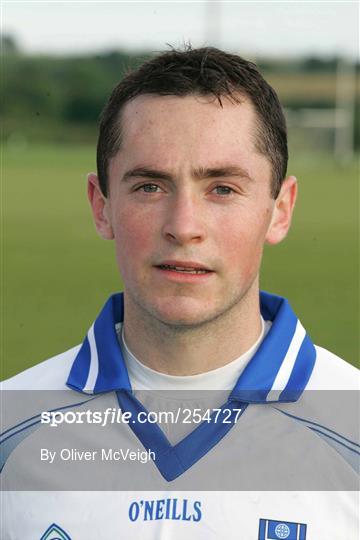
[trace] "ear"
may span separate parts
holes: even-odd
[[[290,227],[292,217],[297,195],[297,182],[295,176],[289,176],[283,182],[278,196],[275,201],[272,218],[265,239],[268,244],[276,244],[282,241],[285,237]]]
[[[98,176],[94,173],[90,173],[88,176],[88,197],[92,210],[94,221],[97,231],[103,239],[113,239],[114,237],[113,231],[110,218],[110,206],[109,199],[103,195],[100,186]]]

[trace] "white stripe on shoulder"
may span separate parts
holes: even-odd
[[[50,358],[0,383],[0,390],[67,390],[66,381],[74,361],[82,345],[77,345],[71,349]]]
[[[87,336],[89,341],[90,349],[90,366],[87,380],[83,389],[83,391],[89,393],[93,393],[99,371],[99,366],[98,355],[95,337],[94,330],[94,322],[88,332]]]
[[[273,401],[278,400],[281,393],[285,388],[290,378],[292,372],[301,346],[305,337],[306,331],[298,319],[295,331],[287,352],[269,393],[267,397],[267,401]]]
[[[360,391],[360,371],[354,366],[322,347],[316,346],[315,347],[317,354],[316,362],[308,384],[305,390],[337,390]]]

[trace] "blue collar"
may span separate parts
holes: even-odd
[[[230,395],[230,399],[253,403],[280,402],[297,401],[306,387],[315,363],[316,353],[314,346],[290,306],[286,299],[263,292],[260,295],[260,305],[263,318],[272,322],[271,328],[256,353],[242,373]],[[126,390],[131,392],[131,385],[114,324],[124,321],[124,313],[123,294],[115,294],[109,298],[96,320],[90,328],[74,361],[66,384],[73,389],[88,394],[97,394],[118,390]]]

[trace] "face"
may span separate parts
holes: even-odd
[[[276,201],[270,196],[271,166],[267,158],[257,151],[254,144],[256,117],[252,105],[245,99],[239,104],[234,104],[224,97],[222,108],[217,101],[207,97],[193,96],[181,97],[139,96],[125,106],[122,117],[123,140],[120,151],[109,163],[109,193],[107,199],[102,196],[95,174],[89,176],[89,194],[98,231],[104,238],[114,238],[118,265],[124,284],[126,310],[145,314],[169,325],[180,326],[195,326],[217,319],[232,310],[244,310],[250,298],[258,298],[258,277],[264,242],[276,243],[284,237],[289,226],[296,190],[295,180],[292,176],[286,180]]]

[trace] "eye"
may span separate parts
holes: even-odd
[[[223,196],[232,194],[234,191],[233,189],[228,186],[222,185],[218,185],[212,190],[215,191],[217,195],[219,195]]]
[[[146,193],[157,193],[160,189],[161,188],[157,185],[152,183],[146,183],[136,188],[136,191],[142,191]]]

